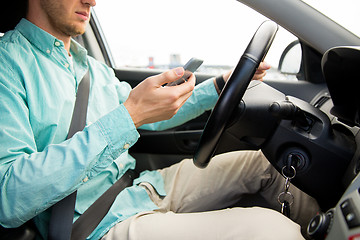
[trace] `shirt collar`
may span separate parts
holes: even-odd
[[[45,53],[50,53],[47,51],[53,51],[56,42],[61,42],[59,43],[63,44],[62,41],[58,40],[53,36],[35,25],[29,21],[23,18],[18,24],[15,28],[17,30],[33,45]]]
[[[17,30],[33,45],[43,52],[48,54],[52,52],[55,47],[64,46],[63,41],[59,40],[52,35],[38,27],[26,19],[23,18],[18,24],[15,28]],[[71,39],[70,51],[76,61],[82,62],[86,62],[87,50],[75,41]]]

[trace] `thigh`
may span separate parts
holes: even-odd
[[[204,211],[218,209],[230,206],[237,202],[245,194],[254,193],[258,192],[272,182],[270,171],[271,165],[260,151],[239,151],[219,155],[213,158],[208,167],[204,169],[200,169],[194,166],[192,159],[187,159],[168,168],[160,170],[165,182],[165,188],[167,195],[163,201],[159,205],[167,211],[182,212]]]
[[[230,239],[267,239],[286,240],[290,239],[294,240],[299,239],[304,239],[301,235],[299,226],[287,218],[275,211],[261,208],[235,208],[208,212],[196,213],[151,212],[139,214],[125,221],[114,226],[104,238],[104,240],[123,240],[128,239],[135,240],[139,239],[143,240],[152,239],[160,240],[165,239],[200,239],[219,239],[223,240]]]
[[[157,202],[158,206],[165,211],[182,212],[194,212],[214,210],[225,208],[233,205],[249,194],[258,194],[262,196],[266,202],[265,206],[279,211],[281,207],[278,201],[278,196],[284,189],[285,180],[269,162],[261,151],[239,151],[219,155],[213,158],[208,167],[204,169],[200,169],[194,166],[192,159],[187,159],[166,169],[160,170],[165,182],[165,189],[168,194],[164,199]],[[306,194],[291,184],[290,191],[294,197],[294,202],[291,207],[291,219],[300,224],[304,230],[312,217],[320,210],[316,200]]]

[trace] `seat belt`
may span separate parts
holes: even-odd
[[[76,191],[71,194],[59,202],[52,206],[51,215],[49,224],[48,235],[48,240],[68,240],[70,239],[75,207],[76,195]],[[75,104],[71,122],[68,134],[67,139],[71,138],[76,132],[83,130],[86,124],[86,119],[88,103],[90,84],[90,80],[89,71],[87,71],[80,83],[77,91]]]
[[[76,199],[76,191],[52,206],[51,214],[48,232],[48,240],[82,240],[87,238],[95,229],[108,212],[116,197],[121,191],[127,187],[132,186],[134,179],[138,177],[138,174],[133,170],[129,170],[107,190],[73,223],[74,212]],[[81,131],[86,126],[86,116],[88,104],[90,81],[89,72],[87,72],[80,83],[78,88],[74,110],[68,135],[68,139],[72,137],[77,131]]]
[[[106,191],[77,219],[73,225],[71,236],[71,240],[83,240],[87,238],[95,229],[107,213],[115,200],[118,194],[125,188],[133,185],[133,180],[139,176],[134,170],[129,170],[118,180]]]

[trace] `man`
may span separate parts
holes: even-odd
[[[85,50],[70,38],[83,33],[89,20],[91,8],[96,4],[95,0],[29,0],[26,18],[21,20],[14,30],[6,33],[0,41],[0,107],[0,186],[1,190],[0,224],[5,227],[16,227],[33,218],[41,234],[46,238],[51,206],[76,190],[77,196],[74,219],[78,218],[97,198],[128,170],[135,168],[135,160],[128,153],[128,149],[139,139],[137,128],[160,130],[181,124],[212,108],[217,100],[216,82],[211,79],[195,87],[194,74],[186,83],[173,87],[161,87],[165,84],[179,79],[184,73],[183,68],[177,68],[146,79],[132,90],[126,82],[119,82],[112,70],[87,55]],[[109,212],[91,235],[90,239],[206,239],[250,239],[254,238],[301,239],[299,226],[276,211],[258,208],[237,208],[215,211],[210,211],[230,206],[239,200],[243,194],[260,192],[276,209],[277,196],[283,189],[283,179],[269,164],[261,152],[242,152],[225,154],[215,158],[207,169],[201,170],[194,167],[190,160],[185,160],[169,168],[141,173],[132,186],[124,190],[118,195]],[[78,85],[82,78],[89,69],[91,83],[86,128],[66,141]],[[291,188],[297,200],[294,204],[293,219],[303,224],[317,209],[316,202],[296,189]],[[267,67],[263,63],[255,77],[261,79]],[[307,207],[300,216],[300,207]],[[225,73],[224,81],[229,77]]]

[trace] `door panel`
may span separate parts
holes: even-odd
[[[120,69],[115,69],[115,74],[121,81],[125,81],[129,83],[132,87],[134,87],[142,81],[148,77],[158,74],[162,73],[164,71],[159,70],[155,70],[142,68],[118,68]],[[214,76],[213,75],[207,74],[205,74],[195,73],[196,77],[196,84],[198,84]]]

